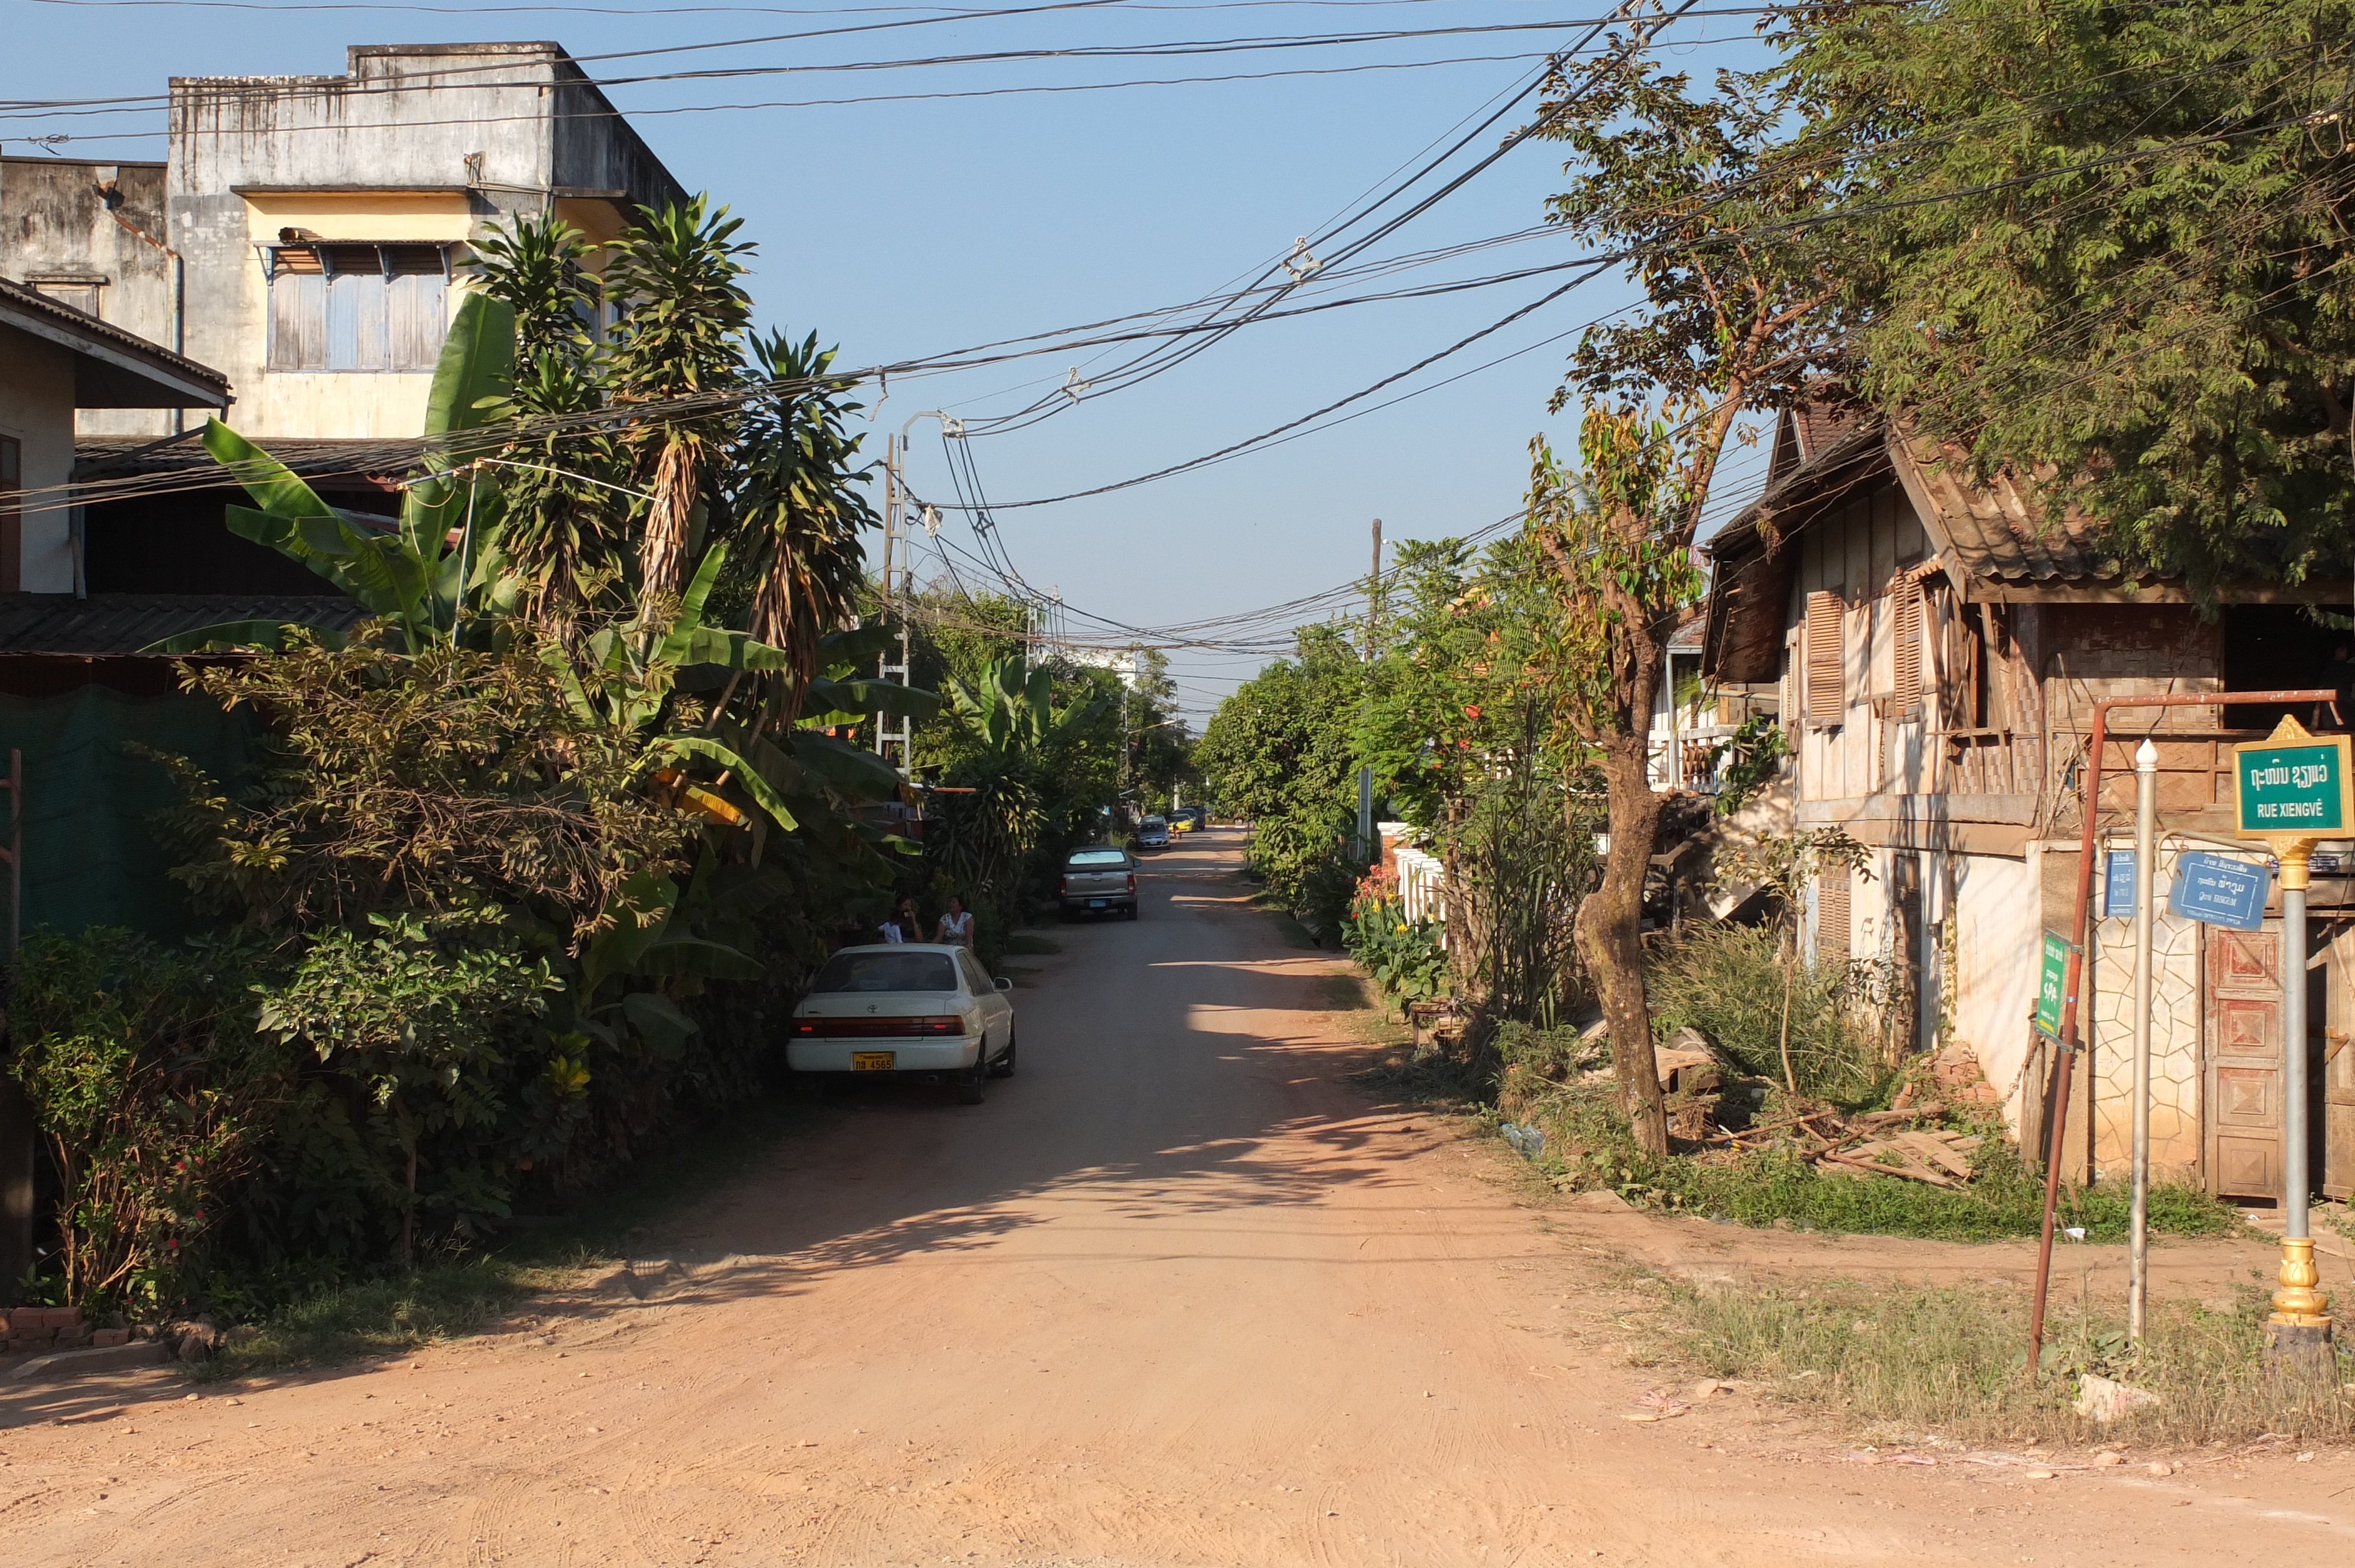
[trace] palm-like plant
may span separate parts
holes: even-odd
[[[610,437],[596,429],[584,433],[549,433],[519,440],[502,453],[500,470],[508,506],[503,544],[525,615],[566,638],[626,572],[626,547],[620,524],[627,475]],[[592,247],[581,230],[551,215],[520,217],[509,230],[491,230],[475,243],[472,269],[484,293],[507,303],[515,312],[516,370],[508,397],[485,411],[493,421],[583,413],[603,407],[606,397],[591,324],[604,297],[599,279],[588,267]]]
[[[797,343],[780,334],[752,342],[753,358],[762,380],[794,387],[749,404],[739,437],[738,457],[744,477],[734,505],[745,548],[760,551],[750,622],[753,636],[787,652],[786,679],[780,699],[783,721],[789,726],[804,710],[806,689],[817,674],[819,641],[831,630],[850,621],[864,578],[865,552],[858,533],[876,522],[872,509],[853,485],[868,478],[869,467],[854,467],[861,439],[845,431],[843,418],[862,406],[842,396],[854,383],[825,378],[837,351],[818,349],[815,333]]]
[[[699,195],[686,205],[640,209],[640,221],[622,236],[605,275],[604,290],[624,311],[614,334],[607,366],[611,398],[616,404],[654,402],[726,389],[741,381],[743,364],[742,334],[751,321],[751,300],[736,281],[747,269],[737,258],[753,248],[730,241],[742,221],[708,209],[708,198]],[[641,588],[645,593],[674,596],[683,590],[706,510],[709,471],[727,439],[728,418],[706,414],[683,418],[653,417],[636,426],[626,439],[639,488],[650,492],[637,559]]]

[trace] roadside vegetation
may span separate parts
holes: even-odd
[[[2025,1363],[2029,1303],[2025,1291],[1985,1286],[1872,1288],[1839,1281],[1728,1289],[1653,1281],[1667,1326],[1654,1349],[1713,1377],[1755,1380],[1770,1398],[1859,1427],[1862,1439],[1902,1446],[2055,1445],[2170,1449],[2243,1443],[2269,1436],[2298,1442],[2355,1442],[2355,1354],[2342,1345],[2337,1381],[2287,1379],[2268,1367],[2263,1352],[2268,1295],[2252,1286],[2206,1302],[2154,1301],[2142,1343],[2130,1342],[2122,1314],[2069,1298],[2058,1281],[2040,1378],[2029,1378]],[[2074,1409],[2085,1374],[2124,1383],[2156,1400],[2108,1423],[2090,1419]]]

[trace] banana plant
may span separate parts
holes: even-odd
[[[953,681],[949,686],[957,721],[975,736],[988,752],[1009,756],[1043,750],[1094,719],[1107,704],[1100,697],[1078,700],[1059,710],[1053,706],[1053,672],[1033,667],[1018,653],[996,662],[975,689]]]
[[[499,486],[477,466],[453,464],[446,452],[429,447],[424,471],[405,485],[399,520],[372,518],[335,507],[278,460],[216,418],[201,435],[208,451],[234,475],[258,504],[224,509],[230,532],[277,550],[323,577],[388,627],[408,652],[452,641],[488,641],[513,608],[517,590],[497,546],[504,513]],[[450,438],[479,426],[512,377],[515,317],[511,305],[471,293],[461,302],[441,352],[429,395],[424,435]],[[182,654],[218,645],[279,649],[293,622],[245,620],[200,628],[157,642],[144,652]],[[326,646],[341,646],[341,635],[327,627],[300,629]]]

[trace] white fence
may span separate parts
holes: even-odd
[[[1413,921],[1430,920],[1442,923],[1444,942],[1444,903],[1443,891],[1444,865],[1439,859],[1419,849],[1400,845],[1393,852],[1400,897],[1408,920]]]

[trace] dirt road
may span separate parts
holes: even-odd
[[[1142,920],[1071,928],[1019,997],[1021,1074],[973,1109],[932,1093],[855,1095],[833,1131],[777,1150],[719,1202],[648,1245],[646,1299],[613,1288],[406,1362],[198,1392],[159,1373],[0,1397],[0,1524],[9,1564],[816,1564],[1098,1565],[1102,1567],[1854,1563],[2202,1564],[2273,1553],[2342,1562],[2355,1541],[2355,1469],[2342,1455],[2177,1476],[1859,1465],[1839,1444],[1734,1393],[1668,1423],[1624,1421],[1661,1374],[1629,1367],[1609,1319],[1604,1234],[1511,1203],[1493,1149],[1339,1082],[1352,1048],[1333,1039],[1328,958],[1286,947],[1230,878],[1236,845],[1223,834],[1152,862]]]

